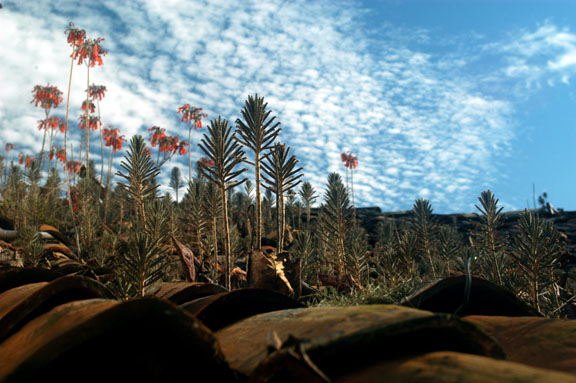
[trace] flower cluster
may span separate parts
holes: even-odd
[[[67,42],[73,47],[80,47],[84,42],[86,38],[86,32],[85,30],[81,30],[78,28],[76,28],[74,23],[70,22],[68,27],[65,31],[65,34],[67,34]]]
[[[104,128],[102,132],[105,142],[105,146],[113,148],[113,152],[116,152],[118,150],[122,150],[122,145],[124,141],[124,135],[120,136],[118,128],[114,129],[110,128]]]
[[[199,161],[200,164],[204,166],[211,167],[215,165],[214,161],[209,159],[205,157],[201,157]]]
[[[79,119],[79,123],[78,125],[81,129],[85,129],[86,125],[92,130],[92,131],[96,130],[102,125],[98,116],[93,115],[89,115],[88,118],[88,123],[86,124],[86,117],[85,115],[81,115]]]
[[[60,161],[63,163],[66,163],[66,152],[64,148],[58,147],[53,146],[49,153],[48,154],[49,159],[51,160],[55,157]]]
[[[187,148],[189,145],[189,143],[183,140],[179,142],[177,149],[179,155],[183,155],[187,153]]]
[[[30,102],[38,106],[38,104],[45,109],[56,108],[63,100],[62,93],[56,86],[52,86],[48,84],[47,86],[36,85],[32,91],[33,95],[33,100]]]
[[[79,65],[85,62],[85,63],[91,67],[94,67],[97,62],[99,66],[103,65],[102,56],[106,55],[108,52],[101,47],[101,43],[105,38],[98,38],[96,39],[85,39],[81,45],[76,46],[71,56],[73,59],[77,60]]]
[[[80,170],[82,166],[81,162],[77,161],[68,161],[66,165],[66,168],[69,173],[78,173]]]
[[[186,104],[178,108],[178,114],[182,114],[181,122],[189,123],[193,122],[194,129],[202,128],[202,118],[206,118],[208,115],[200,112],[204,109],[200,108],[193,107],[189,104]]]
[[[10,143],[7,143],[5,146],[5,152],[7,152],[7,153],[12,150],[14,149],[14,144]]]
[[[88,110],[88,112],[91,113],[95,113],[95,104],[90,100],[86,101],[85,99],[82,103],[81,110],[86,111],[87,108]]]
[[[107,91],[106,86],[101,85],[97,85],[91,84],[93,85],[90,85],[88,90],[89,96],[92,100],[96,100],[97,98],[100,102],[105,96],[105,92]]]
[[[151,132],[150,137],[150,142],[152,147],[159,146],[159,153],[164,153],[169,156],[175,154],[176,152],[180,155],[186,154],[189,143],[183,140],[182,141],[176,136],[168,136],[165,129],[157,126],[148,129],[148,131]]]
[[[50,129],[53,130],[58,129],[61,131],[60,132],[64,133],[65,129],[65,125],[63,121],[58,117],[54,116],[52,116],[40,121],[39,119],[38,124],[38,130],[46,130]]]
[[[26,169],[27,168],[30,168],[32,164],[35,160],[35,156],[27,155],[22,154],[24,153],[19,153],[18,158],[19,156],[19,164],[25,164]]]
[[[151,146],[154,147],[163,139],[166,137],[165,131],[166,130],[157,126],[153,126],[153,127],[148,129],[149,132],[151,132],[150,138]]]
[[[356,169],[358,162],[358,156],[354,156],[352,152],[348,152],[346,153],[342,153],[341,155],[341,159],[344,164],[345,167],[351,169]]]
[[[178,150],[180,141],[178,137],[174,136],[165,136],[160,140],[158,141],[159,149],[160,152],[163,153],[173,154],[174,153]]]

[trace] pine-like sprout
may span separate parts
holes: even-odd
[[[280,254],[283,250],[286,221],[285,212],[284,195],[289,192],[301,182],[300,178],[303,176],[301,167],[297,168],[298,161],[294,155],[290,156],[290,148],[282,144],[276,144],[267,158],[266,162],[262,163],[262,169],[264,173],[262,176],[264,182],[263,185],[266,189],[271,190],[276,196],[277,220],[277,228],[278,238],[277,253]]]
[[[480,260],[480,266],[486,278],[491,281],[500,285],[505,283],[503,275],[507,262],[506,247],[507,249],[507,238],[499,236],[498,229],[503,224],[503,217],[501,213],[504,207],[498,207],[498,201],[489,189],[482,192],[479,198],[480,206],[474,205],[481,213],[481,215],[475,214],[479,217],[480,222],[477,226],[477,230],[475,243],[480,249],[482,257]]]
[[[299,192],[300,197],[305,207],[307,215],[307,219],[306,221],[308,227],[310,225],[311,207],[316,201],[317,199],[316,191],[315,191],[310,182],[306,181],[307,182],[303,182],[301,188]]]
[[[179,201],[179,189],[180,189],[186,185],[182,178],[181,173],[179,168],[175,166],[175,167],[172,168],[171,173],[169,184],[169,187],[173,189],[175,193],[176,201],[177,204]]]
[[[542,312],[541,303],[541,296],[543,296],[543,290],[552,284],[553,278],[552,272],[559,264],[559,260],[564,251],[560,234],[551,222],[544,220],[530,212],[523,212],[520,216],[517,227],[518,233],[514,238],[511,254],[521,273],[526,280],[529,286],[529,290],[528,294],[532,305],[540,312]]]
[[[347,232],[351,226],[352,220],[352,208],[347,189],[343,183],[341,176],[337,173],[330,173],[328,177],[328,184],[324,196],[324,203],[321,209],[318,234],[330,254],[336,260],[336,269],[339,274],[346,274],[346,267],[345,240]]]
[[[255,182],[255,196],[256,200],[255,223],[255,236],[257,247],[260,248],[262,235],[262,223],[261,182],[260,178],[261,174],[260,166],[261,166],[262,153],[272,148],[274,141],[280,132],[279,122],[275,122],[275,116],[270,117],[271,111],[267,109],[267,103],[264,102],[264,97],[253,96],[248,96],[244,107],[241,112],[244,120],[236,119],[236,125],[237,139],[240,143],[254,152]]]
[[[133,136],[130,142],[126,157],[121,163],[121,167],[126,173],[120,171],[115,174],[125,179],[127,183],[118,183],[120,187],[126,189],[128,199],[132,205],[133,209],[136,213],[138,226],[142,228],[146,219],[145,204],[156,197],[158,186],[155,181],[160,172],[152,160],[148,155],[145,142],[142,136]]]
[[[229,289],[231,285],[230,277],[231,265],[230,230],[228,212],[227,191],[240,184],[246,179],[238,180],[239,175],[248,169],[234,170],[236,166],[244,160],[244,153],[227,121],[219,116],[217,120],[212,120],[208,130],[208,135],[204,134],[199,145],[201,149],[213,164],[212,166],[204,165],[200,167],[201,174],[219,187],[222,201],[222,212],[225,234],[224,248],[225,252],[226,286]]]
[[[418,248],[420,253],[428,262],[430,270],[434,279],[438,278],[435,263],[434,244],[433,242],[436,235],[436,226],[432,219],[432,212],[433,210],[428,200],[424,199],[417,199],[413,206],[412,229],[416,234],[418,242]]]
[[[197,178],[188,183],[187,197],[184,201],[185,222],[192,235],[192,243],[195,251],[202,260],[204,257],[204,242],[203,240],[211,223],[208,218],[207,212],[205,206],[206,190],[207,188],[206,181]]]

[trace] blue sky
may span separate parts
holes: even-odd
[[[554,206],[576,211],[574,171],[576,135],[576,1],[383,0],[379,1],[234,1],[222,0],[177,1],[44,1],[31,2],[4,1],[0,14],[0,130],[0,146],[12,141],[25,155],[39,152],[42,138],[36,127],[41,115],[29,102],[34,84],[54,84],[64,91],[67,87],[70,49],[63,33],[70,20],[87,31],[88,37],[105,37],[104,65],[91,71],[93,82],[107,86],[108,92],[101,104],[103,123],[119,129],[128,137],[137,134],[147,135],[146,129],[156,125],[167,129],[169,134],[187,137],[187,128],[178,121],[177,108],[186,102],[205,109],[211,120],[219,115],[234,122],[248,94],[263,95],[284,129],[278,140],[288,144],[304,168],[305,176],[322,195],[329,172],[345,173],[339,154],[350,150],[359,155],[359,165],[354,174],[355,199],[358,206],[379,206],[385,211],[410,209],[416,197],[429,199],[436,213],[471,212],[481,191],[491,189],[507,211],[532,207],[533,183],[539,196],[545,190]],[[70,114],[76,122],[85,87],[85,67],[75,67]],[[170,168],[176,164],[187,174],[184,156],[164,165],[162,181],[166,186]],[[193,160],[203,155],[195,145],[206,130],[197,130],[192,137]],[[99,160],[99,145],[91,149],[91,159]]]

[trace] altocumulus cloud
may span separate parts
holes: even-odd
[[[69,21],[87,30],[89,37],[103,36],[109,53],[104,59],[105,65],[92,71],[94,82],[106,85],[109,91],[101,105],[104,123],[120,128],[124,135],[147,134],[146,129],[156,124],[187,139],[187,128],[178,122],[177,107],[185,103],[203,107],[212,119],[220,115],[234,122],[248,94],[263,95],[284,129],[279,139],[291,146],[305,170],[305,178],[323,192],[328,172],[344,172],[339,153],[349,150],[359,154],[359,166],[354,175],[356,203],[361,206],[376,205],[388,210],[410,207],[415,197],[429,198],[437,211],[469,210],[476,197],[499,172],[498,161],[513,140],[512,105],[502,98],[482,92],[477,85],[477,77],[467,75],[463,69],[468,57],[442,56],[409,47],[411,32],[390,27],[363,32],[361,12],[352,2],[258,1],[156,1],[120,2],[114,1],[65,1],[40,2],[32,7],[14,2],[6,2],[0,16],[4,31],[0,37],[0,84],[0,114],[4,140],[26,145],[25,152],[38,151],[41,143],[26,141],[27,136],[39,136],[35,123],[40,113],[29,104],[30,92],[35,84],[53,83],[63,89],[67,84],[70,52],[63,32]],[[72,93],[72,116],[78,115],[86,84],[84,68],[76,67]],[[521,59],[526,56],[521,50],[501,46],[490,48]],[[569,65],[574,52],[572,44],[564,57],[549,67]],[[202,131],[195,131],[192,140],[193,155],[196,160],[202,155],[194,144],[200,140]],[[426,42],[427,31],[413,33],[413,39]],[[513,61],[502,75],[514,74]],[[99,150],[94,149],[93,158],[98,159]],[[380,32],[377,43],[373,37]]]

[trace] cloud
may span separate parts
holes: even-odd
[[[553,84],[559,81],[568,83],[570,78],[576,74],[576,34],[571,32],[569,28],[561,28],[555,25],[551,21],[547,21],[533,30],[524,30],[511,34],[509,38],[490,45],[490,48],[505,54],[505,64],[503,68],[504,73],[509,77],[522,79],[527,87],[539,87],[544,82]]]
[[[305,178],[322,192],[329,172],[345,173],[339,155],[347,149],[359,154],[360,164],[354,175],[356,203],[361,206],[377,205],[387,210],[410,208],[417,197],[430,198],[437,212],[470,209],[482,186],[499,173],[499,162],[514,138],[513,107],[506,98],[483,92],[474,76],[468,76],[464,71],[471,58],[457,54],[443,55],[424,48],[435,38],[423,29],[413,30],[386,25],[376,40],[374,30],[363,32],[362,9],[348,2],[266,1],[163,1],[120,2],[111,0],[96,3],[67,1],[39,2],[34,8],[7,1],[0,17],[5,32],[0,36],[0,84],[0,112],[4,131],[17,124],[22,128],[3,137],[19,143],[23,151],[38,151],[41,143],[27,140],[32,134],[40,139],[34,123],[42,114],[28,103],[33,85],[50,82],[66,88],[70,53],[63,32],[69,20],[86,29],[90,37],[103,36],[109,53],[103,67],[90,71],[95,82],[105,84],[109,91],[101,104],[104,122],[120,129],[124,135],[147,134],[146,129],[156,124],[187,140],[188,131],[175,112],[184,102],[203,107],[211,119],[221,115],[234,123],[248,94],[262,94],[282,125],[280,141],[289,144],[305,169]],[[533,70],[566,72],[572,69],[576,50],[572,33],[546,24],[535,32],[526,34],[518,43],[491,47],[507,57],[506,76],[537,80],[543,75]],[[75,67],[70,111],[76,121],[86,85],[85,67]],[[182,157],[165,166],[161,182],[167,186],[170,166],[188,166]],[[192,143],[198,142],[205,130],[193,131]],[[202,154],[193,144],[193,159],[199,159]],[[99,148],[94,147],[90,158],[98,158]],[[411,47],[416,40],[420,49]],[[541,69],[535,62],[547,64]]]

